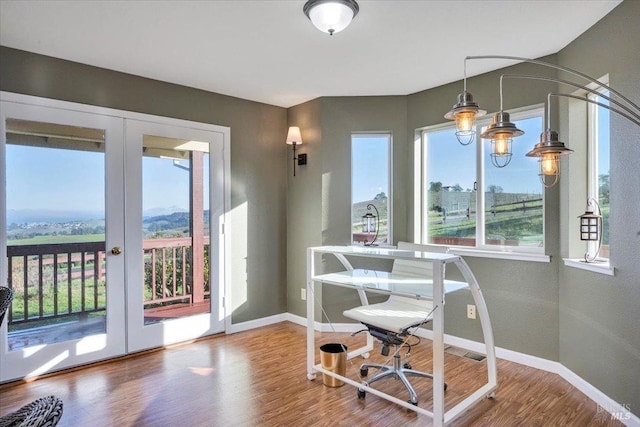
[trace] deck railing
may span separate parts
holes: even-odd
[[[106,311],[106,271],[105,242],[93,242],[7,246],[8,286],[14,290],[14,301],[8,313],[9,325],[16,325],[68,317],[86,318],[91,313],[97,313]],[[193,290],[191,275],[191,239],[187,238],[145,239],[143,244],[145,271],[144,306],[157,306],[177,301],[193,302]],[[205,295],[209,295],[208,282],[208,266],[205,265],[205,283],[196,284]],[[205,264],[207,259],[209,238],[205,238]]]

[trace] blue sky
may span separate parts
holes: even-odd
[[[388,173],[389,167],[389,135],[367,135],[359,136],[353,135],[352,140],[352,202],[358,202],[371,200],[383,190],[388,197],[389,177]]]
[[[542,127],[542,118],[533,118],[518,121],[517,126],[526,133],[514,139],[512,145],[512,160],[505,168],[497,168],[492,165],[489,155],[491,148],[490,140],[483,141],[484,147],[485,180],[484,189],[493,184],[502,187],[504,192],[525,193],[541,193],[542,190],[538,175],[539,168],[537,159],[524,156],[539,140]],[[455,136],[455,128],[429,134],[427,163],[428,175],[426,184],[440,181],[445,186],[452,186],[458,184],[464,189],[472,189],[476,178],[476,141],[466,146],[460,145]]]
[[[7,209],[12,210],[34,209],[39,210],[78,211],[104,212],[105,199],[104,162],[104,153],[25,146],[7,144]],[[189,171],[174,166],[172,160],[146,157],[143,160],[143,184],[144,188],[143,203],[143,210],[156,209],[177,209],[188,210],[189,202]],[[205,185],[205,209],[208,209],[208,189]],[[205,177],[208,176],[208,156],[205,156]],[[182,165],[189,166],[189,161],[180,161]]]

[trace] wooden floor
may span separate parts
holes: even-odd
[[[431,419],[369,394],[363,399],[357,399],[355,388],[347,385],[334,389],[323,385],[321,377],[311,382],[306,377],[305,328],[288,322],[278,324],[232,335],[211,337],[195,342],[47,377],[32,382],[0,386],[0,416],[40,397],[54,393],[64,400],[64,412],[59,426],[398,426],[431,426]],[[597,405],[558,376],[499,359],[498,364],[499,384],[495,399],[485,399],[453,423],[457,426],[620,426],[608,413],[598,411]],[[487,376],[483,363],[451,354],[445,354],[445,379],[448,385],[444,403],[449,408],[467,396]],[[414,369],[428,370],[431,363],[431,342],[425,340],[412,349],[411,359]],[[363,340],[363,336],[351,337],[347,334],[317,334],[318,344],[337,340],[355,349]],[[420,398],[419,406],[431,409],[431,381],[427,379],[412,379]],[[398,381],[388,380],[377,384],[379,388],[405,399],[409,397]],[[347,363],[347,376],[358,380],[360,358]],[[376,351],[371,360],[385,360]]]

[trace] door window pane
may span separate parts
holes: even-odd
[[[8,119],[6,125],[6,153],[7,251],[8,283],[15,293],[8,317],[8,341],[10,350],[70,340],[106,332],[105,181],[105,147],[104,130],[24,120]]]
[[[210,312],[209,261],[209,143],[148,135],[143,136],[143,203],[144,299],[144,324],[152,324],[163,320]]]

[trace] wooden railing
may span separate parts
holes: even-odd
[[[7,246],[8,286],[14,290],[14,301],[8,313],[8,322],[13,325],[73,316],[85,318],[91,313],[105,312],[106,308],[106,275],[105,242],[94,242]],[[145,271],[144,306],[156,306],[176,301],[193,302],[193,294],[190,238],[146,239],[143,244]],[[201,274],[205,280],[195,284],[199,295],[209,295],[208,274]],[[204,258],[206,261],[209,241],[205,236]],[[203,269],[208,273],[206,264]]]

